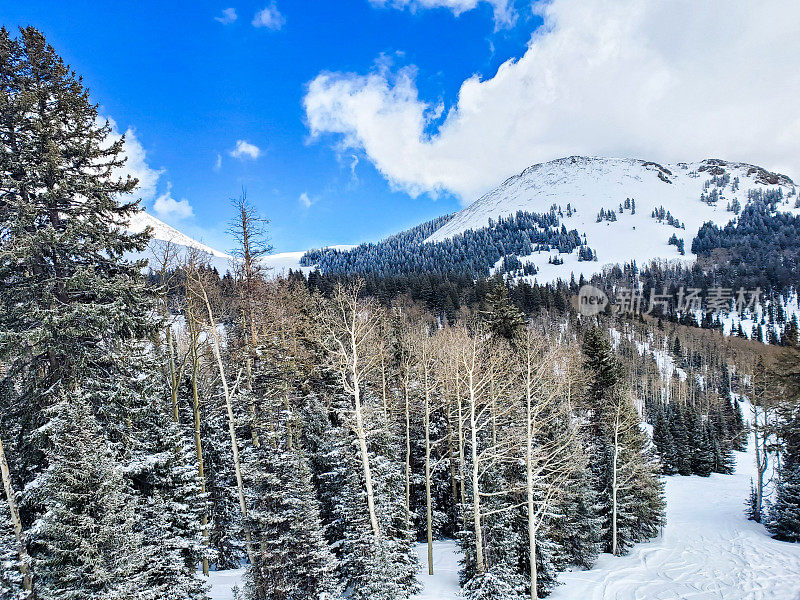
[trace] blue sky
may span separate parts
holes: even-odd
[[[152,169],[163,169],[155,195],[168,191],[177,203],[186,198],[195,216],[180,218],[176,211],[162,215],[165,221],[222,249],[230,247],[223,230],[231,214],[229,200],[246,187],[248,196],[270,220],[275,251],[296,250],[329,243],[353,243],[377,238],[460,207],[457,197],[447,192],[412,196],[391,186],[359,151],[339,149],[336,139],[327,135],[311,141],[302,102],[307,84],[321,72],[369,72],[380,60],[396,67],[416,65],[422,96],[451,105],[463,80],[476,73],[489,78],[504,60],[522,54],[538,19],[521,6],[515,26],[498,28],[488,2],[458,16],[446,9],[412,11],[372,5],[368,0],[311,1],[280,0],[272,6],[279,12],[278,27],[254,27],[254,15],[271,4],[243,1],[175,3],[153,2],[45,2],[0,2],[0,22],[10,28],[28,24],[38,27],[72,67],[82,75],[103,115],[113,117],[121,131],[132,127]],[[239,139],[260,149],[257,159],[230,156]],[[234,8],[237,20],[223,24],[223,9]],[[152,213],[152,197],[145,202]]]

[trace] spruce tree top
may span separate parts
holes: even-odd
[[[11,372],[42,372],[54,382],[71,378],[85,366],[105,363],[113,341],[148,337],[153,327],[146,300],[148,294],[141,271],[145,263],[124,258],[127,254],[144,251],[150,233],[130,234],[124,230],[130,215],[138,210],[138,202],[121,200],[134,191],[138,181],[118,175],[125,162],[123,137],[114,137],[110,123],[99,119],[97,110],[81,80],[63,61],[35,28],[27,27],[13,40],[5,28],[0,29],[0,282],[0,320],[0,358],[11,365]]]

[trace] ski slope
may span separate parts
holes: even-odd
[[[794,600],[800,598],[800,544],[791,544],[772,540],[762,526],[747,520],[744,515],[744,503],[749,493],[750,478],[754,475],[754,458],[751,452],[737,453],[737,472],[733,475],[713,475],[709,478],[675,476],[666,478],[667,524],[661,537],[635,547],[628,556],[620,557],[602,555],[592,570],[563,573],[559,579],[563,584],[550,596],[554,600],[680,600]]]

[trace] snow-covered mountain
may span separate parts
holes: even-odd
[[[193,248],[205,254],[209,263],[223,273],[229,268],[229,264],[232,257],[225,253],[200,242],[192,238],[173,227],[168,225],[144,210],[132,216],[127,229],[133,233],[143,232],[146,227],[151,227],[153,237],[143,257],[153,262],[154,256],[163,251],[158,248],[164,242],[169,242],[175,246],[179,258],[185,255],[186,249]]]
[[[525,276],[541,283],[598,273],[607,265],[622,264],[635,260],[639,265],[653,260],[692,261],[691,245],[701,226],[709,221],[722,226],[733,220],[755,198],[770,201],[778,211],[800,214],[796,185],[789,177],[749,164],[710,159],[692,163],[661,164],[633,159],[595,158],[573,156],[535,165],[508,179],[444,222],[438,229],[427,229],[422,237],[406,236],[417,240],[414,244],[446,242],[461,233],[493,227],[499,218],[513,216],[519,211],[530,213],[554,213],[558,219],[555,228],[578,232],[584,248],[576,247],[568,252],[553,247],[518,256],[521,262],[535,265],[536,274]],[[144,212],[134,217],[129,228],[137,232],[150,224],[157,240],[169,240],[183,247],[194,247],[210,254],[212,262],[222,273],[229,267],[230,256],[197,241]],[[274,254],[264,258],[273,275],[285,274],[289,269],[300,269],[303,251]],[[362,252],[367,263],[382,252],[380,244],[357,246],[331,246],[328,253]],[[315,260],[306,255],[303,270],[310,271]],[[394,257],[398,252],[396,235],[395,246],[385,252]],[[588,248],[596,255],[596,260],[585,260]],[[327,268],[324,259],[320,268]]]
[[[710,159],[699,162],[661,165],[643,160],[580,157],[574,156],[534,165],[512,177],[465,208],[427,238],[427,242],[440,242],[468,230],[487,227],[492,220],[513,215],[518,211],[545,212],[555,205],[563,225],[569,230],[576,229],[597,256],[597,261],[578,261],[578,252],[558,255],[564,264],[549,264],[548,258],[557,254],[554,250],[519,257],[524,262],[533,262],[539,271],[534,279],[542,282],[569,277],[571,273],[589,275],[599,272],[607,264],[622,264],[635,259],[639,264],[655,259],[692,260],[691,244],[700,227],[709,220],[721,226],[736,218],[736,208],[744,208],[754,194],[780,191],[782,197],[776,209],[798,213],[796,186],[790,178],[753,165]],[[676,245],[667,243],[672,234],[683,241],[686,254],[681,256]],[[653,210],[660,214],[662,208],[678,226],[670,225],[665,218],[653,218]],[[615,213],[611,218],[599,218],[601,211]],[[634,202],[635,209],[625,207],[627,198]]]
[[[128,230],[133,233],[139,233],[149,226],[152,230],[153,236],[148,248],[142,256],[152,262],[156,254],[163,252],[159,247],[162,242],[169,242],[176,247],[178,258],[182,258],[188,248],[194,248],[205,254],[204,259],[221,273],[225,273],[230,268],[233,257],[228,254],[196,240],[162,221],[145,211],[141,211],[131,217]],[[273,276],[285,275],[289,269],[297,270],[302,269],[308,272],[309,268],[300,267],[300,259],[305,251],[270,254],[262,259],[265,266],[269,269],[268,273]],[[331,247],[340,250],[350,250],[353,245],[338,245]]]

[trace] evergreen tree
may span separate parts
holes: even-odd
[[[23,590],[22,575],[19,569],[19,558],[15,536],[7,505],[5,502],[0,502],[0,598],[11,600],[23,600],[28,594]]]
[[[656,447],[657,453],[661,463],[661,472],[666,475],[672,475],[678,473],[678,458],[673,437],[669,427],[668,419],[662,407],[659,406],[655,421],[653,432],[653,441]]]
[[[633,544],[655,536],[664,518],[663,486],[657,475],[658,464],[650,449],[650,441],[641,428],[638,412],[622,386],[622,368],[612,352],[608,338],[596,327],[586,331],[583,347],[587,372],[589,377],[588,392],[591,424],[589,452],[603,521],[603,544],[606,551],[624,554]]]
[[[688,435],[684,419],[684,411],[679,405],[671,403],[669,413],[670,429],[674,443],[675,450],[677,461],[677,470],[680,475],[687,476],[692,474],[691,455],[691,450],[689,443]]]
[[[202,493],[191,444],[185,439],[179,427],[162,412],[144,409],[142,416],[147,417],[137,425],[146,429],[140,436],[144,443],[136,451],[126,470],[134,486],[140,486],[143,497],[137,523],[143,534],[144,551],[150,558],[142,593],[144,598],[171,600],[198,600],[206,598],[206,587],[198,574],[197,567],[203,558],[213,558],[213,553],[205,547],[201,522],[206,500]]]
[[[492,288],[486,296],[486,308],[482,313],[488,324],[489,328],[494,334],[510,340],[514,338],[525,324],[524,312],[509,302],[508,291],[504,283],[498,281]]]
[[[800,408],[790,400],[782,410],[784,422],[783,430],[784,446],[782,454],[783,465],[780,471],[780,476],[776,486],[775,500],[769,509],[766,525],[769,530],[776,539],[793,542],[800,542]]]
[[[256,600],[268,600],[274,598],[290,598],[294,600],[316,600],[320,598],[335,598],[340,595],[336,573],[337,563],[328,548],[311,479],[311,473],[302,454],[285,446],[285,442],[276,435],[265,439],[253,458],[255,463],[250,469],[251,489],[253,496],[248,517],[258,545],[256,564],[250,566],[248,576],[248,596]],[[279,428],[280,432],[285,435],[285,429]]]
[[[76,389],[70,395],[62,391],[57,405],[53,408],[54,418],[52,422],[54,444],[48,455],[49,468],[43,473],[36,488],[36,500],[44,506],[44,513],[33,526],[34,538],[31,551],[36,597],[45,600],[127,599],[146,587],[144,572],[151,557],[143,549],[142,534],[136,530],[134,517],[138,504],[135,496],[127,490],[120,472],[81,391]]]
[[[776,487],[776,497],[769,510],[769,517],[766,525],[768,529],[776,539],[792,542],[800,542],[800,463],[796,461],[785,466],[782,470],[780,479]]]

